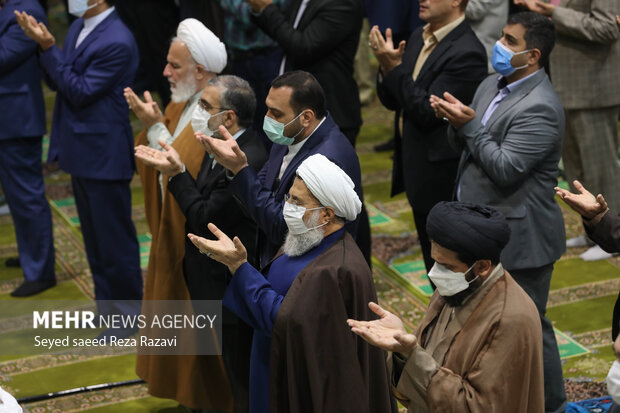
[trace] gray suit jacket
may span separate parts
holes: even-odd
[[[502,34],[502,30],[507,23],[509,7],[509,2],[505,0],[469,0],[465,11],[466,18],[476,35],[485,48],[487,55],[489,73],[494,73],[491,63],[492,52],[495,44]]]
[[[562,100],[563,106],[567,109],[597,108],[620,105],[620,33],[615,21],[615,15],[620,15],[620,0],[561,0],[560,6],[555,8],[552,18],[557,36],[555,47],[551,54],[551,77],[556,91]]]
[[[476,117],[456,132],[450,127],[449,138],[452,144],[465,146],[459,167],[459,199],[463,201],[489,205],[501,211],[507,218],[512,232],[510,240],[500,257],[504,267],[510,270],[536,268],[556,261],[565,250],[565,235],[563,217],[554,197],[554,188],[557,184],[558,164],[560,159],[564,129],[564,113],[561,105],[544,70],[540,70],[503,99],[484,127],[481,123],[481,119],[497,92],[498,75],[489,75],[478,88],[471,106],[476,110]]]

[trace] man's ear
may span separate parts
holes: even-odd
[[[539,49],[535,48],[529,52],[528,57],[527,63],[530,65],[534,65],[538,63],[540,61],[541,53]]]
[[[485,278],[491,273],[492,269],[492,265],[491,260],[481,260],[477,261],[473,269],[474,273],[481,276]]]
[[[198,64],[195,67],[195,79],[199,81],[204,79],[206,75],[206,70],[202,65]]]
[[[236,114],[233,110],[227,110],[225,114],[223,115],[225,118],[223,124],[226,128],[230,130],[238,121],[238,118]]]
[[[303,113],[300,118],[301,125],[304,127],[308,127],[312,121],[317,117],[312,109],[305,109]]]
[[[323,216],[325,220],[325,222],[333,222],[333,221],[336,216],[334,209],[331,207],[325,207],[323,210]]]

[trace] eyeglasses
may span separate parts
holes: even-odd
[[[211,110],[219,110],[221,111],[232,110],[228,108],[216,107],[211,106],[210,104],[202,100],[199,100],[198,103],[199,106],[204,110],[208,112]]]
[[[303,203],[297,201],[293,199],[289,193],[286,193],[284,197],[285,202],[287,202],[298,207],[303,207],[305,208]],[[324,208],[319,203],[318,207],[312,208],[313,209],[319,209]],[[312,210],[307,208],[306,208],[306,210]]]

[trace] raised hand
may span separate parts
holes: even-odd
[[[248,166],[246,154],[241,150],[236,141],[224,126],[220,125],[219,130],[223,138],[221,139],[206,136],[201,132],[196,132],[195,135],[198,140],[205,150],[220,164],[225,168],[229,170],[236,175],[239,171]]]
[[[142,101],[134,92],[131,88],[128,87],[124,89],[124,95],[129,107],[143,123],[147,129],[156,123],[163,121],[163,115],[157,103],[153,100],[149,91],[144,91],[145,102]]]
[[[158,142],[165,151],[161,151],[144,145],[140,145],[135,148],[135,157],[147,165],[154,168],[160,172],[169,176],[174,176],[184,171],[185,167],[177,151],[171,146],[160,139]]]
[[[31,39],[38,43],[40,48],[45,51],[55,44],[55,38],[48,30],[44,23],[40,22],[37,22],[35,18],[25,12],[14,11],[17,22],[27,36]]]
[[[378,61],[384,74],[386,74],[402,63],[402,57],[405,51],[406,42],[402,40],[396,49],[393,43],[392,32],[390,28],[386,29],[386,38],[384,39],[377,25],[372,27],[369,36],[369,45]]]
[[[381,318],[370,321],[361,321],[350,319],[347,322],[353,332],[361,337],[372,345],[386,350],[400,353],[406,356],[412,351],[417,341],[415,335],[407,333],[401,320],[395,315],[384,309],[374,302],[368,304],[371,310]]]
[[[585,188],[579,181],[575,180],[573,184],[579,193],[575,194],[561,188],[555,187],[556,194],[571,208],[582,216],[590,220],[596,217],[597,215],[602,214],[608,210],[608,206],[602,194],[598,194],[596,197]]]
[[[471,108],[465,105],[448,92],[444,92],[444,99],[438,97],[434,95],[431,95],[430,100],[430,104],[438,118],[442,118],[456,128],[460,128],[476,117],[476,112]]]
[[[548,17],[551,17],[555,8],[555,6],[549,3],[538,0],[514,0],[514,4],[523,8],[530,11],[534,12],[539,13]]]
[[[208,239],[189,233],[188,237],[191,241],[202,253],[215,260],[227,266],[230,272],[234,274],[239,267],[247,261],[247,251],[238,237],[234,237],[232,240],[224,233],[217,228],[213,223],[209,223],[208,228],[217,239],[217,241]]]

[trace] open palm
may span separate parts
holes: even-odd
[[[394,314],[384,309],[374,302],[369,302],[369,308],[381,318],[370,321],[362,321],[349,319],[347,322],[355,334],[357,334],[369,343],[384,350],[408,354],[413,348],[417,341],[416,337],[412,334],[407,333],[401,320]]]

